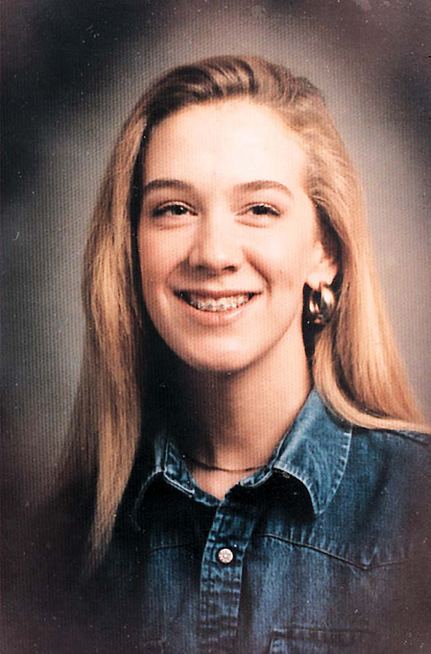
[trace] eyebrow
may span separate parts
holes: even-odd
[[[292,197],[292,192],[287,186],[274,180],[255,180],[250,182],[240,183],[234,187],[234,191],[248,191],[250,192],[268,189],[275,189],[283,192]],[[169,189],[189,191],[193,189],[192,185],[186,182],[180,180],[168,178],[167,179],[161,178],[152,180],[146,184],[143,189],[143,193],[146,194],[154,190],[161,189]]]
[[[256,181],[247,182],[239,185],[235,188],[239,190],[248,191],[258,191],[268,189],[272,189],[279,190],[291,196],[292,196],[292,192],[287,186],[281,183],[274,180],[254,180]]]
[[[180,180],[174,179],[155,179],[144,185],[143,192],[145,194],[157,189],[164,189],[191,190],[192,186],[189,184]]]

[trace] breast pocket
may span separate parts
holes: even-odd
[[[274,634],[270,645],[269,654],[366,654],[379,652],[375,637],[370,632],[346,630],[335,630],[315,628],[293,627]]]

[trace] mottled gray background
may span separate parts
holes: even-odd
[[[23,521],[49,486],[66,431],[81,358],[82,317],[79,288],[82,253],[89,219],[104,168],[118,128],[149,80],[168,67],[216,53],[252,53],[280,62],[305,75],[322,88],[361,175],[368,202],[371,231],[388,306],[412,382],[425,411],[431,416],[428,371],[431,351],[429,293],[431,285],[428,171],[430,167],[429,120],[431,84],[430,5],[427,0],[408,2],[384,0],[268,1],[263,2],[186,0],[158,2],[151,0],[3,0],[3,143],[2,304],[3,488]]]

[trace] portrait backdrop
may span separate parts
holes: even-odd
[[[2,384],[4,531],[7,547],[12,547],[17,524],[25,522],[48,492],[64,445],[81,361],[83,325],[80,291],[82,257],[90,218],[105,167],[121,123],[152,78],[172,66],[217,54],[255,54],[285,65],[311,79],[323,92],[363,182],[377,265],[393,325],[413,386],[426,415],[431,416],[429,377],[431,343],[429,290],[431,286],[429,208],[431,201],[428,182],[431,159],[428,117],[431,105],[430,5],[427,1],[333,0],[263,0],[259,3],[241,0],[123,0],[3,0],[3,135],[2,170],[4,185],[3,213],[2,308],[3,323]],[[25,556],[25,539],[18,546],[18,556]]]

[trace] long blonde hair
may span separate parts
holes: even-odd
[[[339,271],[335,284],[338,299],[335,313],[330,323],[320,331],[304,326],[304,338],[309,345],[310,361],[314,382],[324,400],[336,414],[351,423],[369,428],[388,429],[418,429],[422,419],[410,393],[383,307],[374,269],[372,265],[360,188],[351,163],[319,91],[305,78],[297,77],[285,68],[254,57],[226,57],[213,58],[169,72],[153,84],[140,100],[126,123],[116,144],[95,211],[86,253],[83,291],[86,316],[86,333],[83,366],[73,419],[74,465],[78,465],[85,479],[93,476],[96,480],[95,510],[91,538],[93,551],[100,554],[109,540],[117,509],[129,477],[142,431],[152,379],[150,364],[153,338],[142,301],[136,255],[136,226],[138,218],[142,155],[153,128],[170,114],[189,105],[243,97],[276,110],[299,138],[308,158],[307,190],[316,207],[323,230],[337,252]]]

